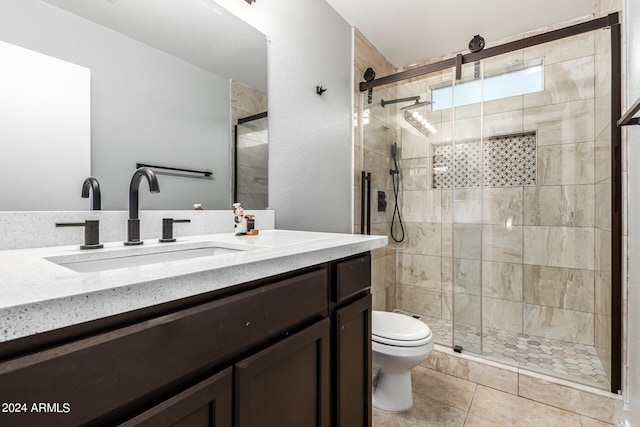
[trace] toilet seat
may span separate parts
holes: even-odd
[[[392,346],[403,347],[416,347],[428,344],[432,339],[432,333],[429,327],[422,322],[416,319],[402,314],[379,311],[373,311],[372,316],[372,340],[378,343]]]

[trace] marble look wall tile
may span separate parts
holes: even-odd
[[[594,312],[597,314],[609,316],[611,315],[611,285],[604,280],[603,280],[601,276],[596,272],[594,279]]]
[[[456,321],[456,325],[467,325],[480,327],[481,323],[481,314],[482,310],[481,303],[481,297],[477,295],[473,295],[463,292],[454,291],[452,295],[453,319]]]
[[[459,119],[456,114],[456,119],[452,128],[454,133],[452,136],[457,142],[461,142],[469,140],[479,140],[482,135],[481,131],[482,129],[482,118],[479,116]],[[443,122],[443,134],[445,134],[445,125]],[[445,140],[443,135],[443,141]]]
[[[486,137],[516,133],[521,133],[524,131],[523,122],[523,110],[517,110],[513,111],[510,111],[492,114],[485,113],[483,117],[483,135]]]
[[[408,253],[438,256],[442,255],[442,228],[440,223],[405,223],[405,229],[406,237],[405,244],[401,252]]]
[[[512,301],[522,302],[523,298],[523,268],[522,264],[483,261],[482,266],[482,296],[489,297]]]
[[[612,398],[582,390],[552,381],[541,375],[531,374],[521,371],[519,377],[519,385],[518,394],[523,397],[598,420],[607,423],[615,424],[623,420],[622,407],[622,398]]]
[[[364,35],[355,28],[354,35],[354,66],[361,70],[366,70],[366,68],[371,67],[382,76],[395,72],[395,69],[375,47],[372,43],[368,41]]]
[[[595,227],[604,230],[611,230],[611,178],[608,178],[603,181],[595,185]]]
[[[372,308],[373,310],[382,311],[386,311],[386,294],[385,290],[384,290],[373,293],[372,294]]]
[[[402,189],[406,191],[419,190],[427,190],[431,188],[431,165],[429,156],[428,157],[403,160],[398,162],[401,175]],[[394,168],[392,159],[390,162],[390,169]]]
[[[388,139],[388,132],[390,129],[386,122],[374,116],[369,116],[366,123],[363,124],[363,147],[382,156],[386,157],[390,157],[390,148]],[[366,109],[364,113],[366,115]]]
[[[592,55],[594,54],[594,40],[593,31],[579,35],[570,37],[555,41],[534,46],[524,49],[524,60],[525,62],[537,59],[543,58],[546,65],[553,64],[559,62]]]
[[[524,301],[527,303],[571,310],[594,313],[594,272],[590,270],[583,270],[531,265],[524,265]]]
[[[442,262],[442,267],[441,276],[443,284],[447,284],[451,285],[453,282],[453,258],[444,256],[441,258]]]
[[[262,168],[247,166],[238,166],[238,191],[243,193],[256,194],[261,194],[266,196],[268,187],[268,171],[266,168]],[[253,206],[252,204],[247,206]]]
[[[505,187],[501,188],[483,188],[483,201],[482,205],[483,213],[483,224],[522,225],[524,208],[523,199],[523,187]]]
[[[456,258],[477,259],[481,259],[482,251],[482,226],[479,224],[452,224],[452,241],[453,257]],[[444,224],[443,227],[443,254],[445,254],[444,249],[445,238],[444,237]]]
[[[594,230],[590,228],[568,227],[562,227],[524,226],[524,242],[528,243],[524,246],[524,263],[537,265],[584,269],[592,270],[594,266]]]
[[[395,286],[396,280],[396,276],[395,272],[396,268],[396,257],[393,255],[387,255],[383,257],[372,259],[371,266],[371,292],[376,293],[385,289],[391,286]]]
[[[403,127],[400,134],[401,138],[401,150],[399,158],[403,159],[422,158],[430,157],[430,141],[428,141],[426,136],[415,129],[406,127]]]
[[[380,87],[374,89],[372,95],[372,102],[368,103],[368,94],[367,98],[362,100],[363,118],[362,122],[364,126],[370,125],[374,119],[386,124],[390,124],[392,118],[391,113],[395,114],[397,110],[396,106],[394,105],[386,107],[382,107],[381,103],[382,99],[389,99],[394,98],[396,91],[394,87]]]
[[[552,186],[524,187],[524,225],[563,226],[580,226],[589,227],[594,225],[594,209],[595,197],[593,185],[575,185],[571,186]]]
[[[546,146],[538,146],[538,185],[562,185],[593,184],[595,181],[594,152],[594,142],[585,142],[583,143]]]
[[[430,397],[441,402],[446,405],[452,406],[465,411],[468,411],[476,389],[476,384],[472,382],[450,375],[420,366],[418,366],[412,372],[412,384],[414,393]]]
[[[523,226],[488,225],[482,225],[482,259],[490,261],[497,261],[504,262],[521,263],[523,258]]]
[[[441,189],[441,205],[442,223],[452,223],[453,217],[453,190],[450,188],[446,189]]]
[[[594,98],[595,87],[594,72],[594,56],[588,56],[547,65],[544,68],[544,91],[524,95],[524,107],[528,108],[573,101]]]
[[[594,315],[595,314],[529,304],[524,305],[524,333],[555,339],[589,345],[594,345]]]
[[[397,268],[396,275],[397,283],[402,284],[427,288],[435,290],[441,290],[441,261],[440,257],[402,253],[397,254]]]
[[[517,302],[493,298],[482,297],[482,322],[483,328],[488,328],[512,331],[518,333],[523,332],[523,307],[521,302]]]
[[[532,427],[559,425],[576,426],[580,425],[579,415],[568,411],[556,408],[527,399],[482,386],[478,386],[469,413],[482,417],[507,426]]]
[[[517,394],[518,382],[518,369],[496,364],[488,360],[464,354],[455,354],[452,349],[438,346],[431,354],[421,365],[428,368],[450,375],[465,379],[475,383],[512,394]]]
[[[403,191],[402,206],[401,210],[403,215],[403,221],[410,222],[420,223],[425,222],[436,223],[441,221],[441,190],[426,190],[422,191]]]
[[[611,98],[608,94],[607,96],[596,96],[594,99],[594,136],[598,139],[610,137],[611,109]]]
[[[481,292],[481,269],[482,263],[480,260],[457,258],[453,259],[453,289],[458,293],[465,293],[478,296]]]
[[[455,107],[455,116],[456,120],[471,118],[475,118],[478,119],[482,114],[482,103],[475,103],[473,104],[464,105]]]
[[[611,177],[611,152],[610,129],[610,125],[606,125],[608,126],[602,131],[601,135],[596,138],[594,151],[595,163],[595,182],[598,183],[606,179]]]
[[[443,283],[442,293],[441,297],[442,301],[442,313],[441,318],[445,320],[453,320],[453,306],[452,283]]]
[[[444,223],[443,221],[442,226],[442,253],[443,257],[449,257],[449,258],[453,256],[453,224],[449,223]],[[450,268],[449,271],[453,271]],[[449,266],[451,267],[451,263]]]
[[[420,315],[424,315],[439,318],[441,318],[441,291],[436,291],[417,286],[396,284],[396,304],[397,308],[406,311]]]
[[[482,222],[482,203],[483,193],[481,188],[454,188],[451,193],[452,197],[451,212],[452,222],[459,224],[461,223],[470,224],[478,224]]]
[[[574,143],[578,142],[593,141],[595,137],[594,130],[594,103],[592,99],[562,103],[524,109],[524,130],[537,130],[537,142],[539,146]]]
[[[235,117],[236,118],[251,115],[263,112],[267,110],[267,95],[256,90],[248,87],[238,82],[232,81],[231,88],[231,107],[240,111]]]
[[[504,73],[522,66],[524,59],[523,49],[518,50],[482,60],[482,73],[485,78],[498,74]],[[488,43],[485,47],[489,47]],[[502,41],[499,44],[506,42]],[[520,37],[515,38],[519,39]]]
[[[606,230],[596,229],[595,230],[595,269],[602,279],[608,283],[611,283],[612,277],[612,271],[611,267],[612,263],[611,256],[611,232]]]
[[[489,115],[519,110],[521,110],[524,108],[524,95],[519,95],[506,98],[496,99],[498,100],[485,101],[483,107],[483,113]]]

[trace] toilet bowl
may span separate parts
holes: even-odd
[[[433,348],[433,336],[428,326],[419,320],[402,314],[379,311],[372,311],[372,359],[374,379],[373,384],[373,407],[379,409],[390,412],[397,412],[410,409],[412,405],[411,369],[418,365],[429,355]]]

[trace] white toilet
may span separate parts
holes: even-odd
[[[379,311],[372,311],[372,359],[374,379],[373,402],[373,407],[386,411],[393,412],[408,410],[413,404],[412,397],[411,370],[423,361],[431,352],[433,348],[433,336],[429,327],[419,320],[403,314]]]

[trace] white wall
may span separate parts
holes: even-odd
[[[90,173],[90,70],[65,61],[8,43],[0,41],[0,56],[2,63],[0,67],[0,146],[2,150],[0,157],[0,177],[5,177],[0,188],[0,210],[38,210],[45,206],[49,209],[61,210],[84,209],[87,203],[79,197],[79,187]]]
[[[353,187],[352,164],[352,38],[350,26],[323,0],[258,0],[252,5],[240,0],[216,0],[219,4],[267,35],[268,39],[269,173],[269,208],[276,210],[276,228],[337,232],[351,232]],[[328,89],[321,97],[316,94],[316,85],[321,85]]]
[[[187,178],[163,175],[159,177],[161,194],[150,195],[147,188],[140,191],[142,209],[190,209],[194,203],[202,203],[206,209],[230,209],[230,89],[228,80],[48,4],[37,0],[1,0],[0,5],[0,39],[24,47],[91,69],[91,173],[101,182],[103,209],[126,209],[128,204],[128,186],[137,161],[192,169],[213,170],[214,180]],[[75,190],[79,199],[82,181],[78,181]],[[11,179],[0,174],[0,180]],[[43,210],[55,208],[42,205]]]
[[[628,150],[627,159],[628,181],[627,185],[628,191],[627,223],[628,227],[628,272],[628,313],[627,318],[628,334],[627,359],[628,369],[626,375],[627,382],[625,390],[625,399],[628,405],[627,419],[630,426],[640,426],[640,262],[640,196],[640,170],[637,166],[640,162],[640,126],[628,126],[627,131]],[[627,91],[626,108],[630,107],[640,96],[640,3],[636,0],[627,0],[623,18],[626,22],[624,30],[626,34],[626,57],[627,61],[626,78],[626,87]]]

